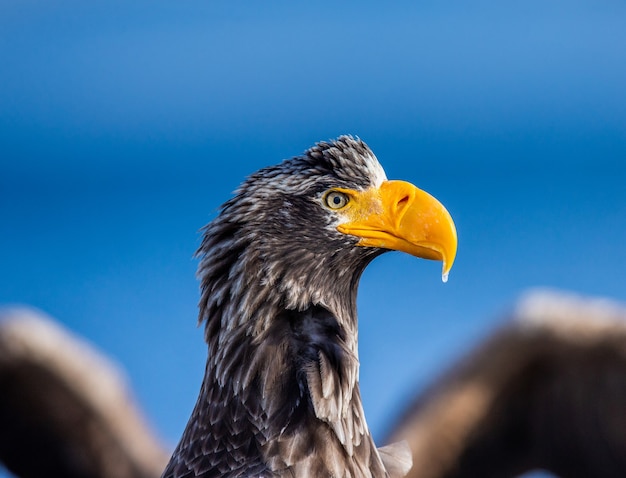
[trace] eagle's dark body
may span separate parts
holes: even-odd
[[[358,369],[356,295],[359,278],[366,265],[385,249],[357,246],[359,238],[338,232],[336,215],[319,204],[328,188],[348,188],[359,191],[378,186],[387,179],[380,165],[365,143],[347,136],[329,143],[320,143],[305,154],[257,172],[245,181],[232,199],[224,204],[218,217],[206,227],[200,250],[199,276],[201,280],[200,320],[205,323],[209,352],[203,384],[194,411],[163,477],[167,478],[198,477],[388,477],[382,455],[390,470],[407,469],[402,447],[377,451],[364,418],[358,383]]]

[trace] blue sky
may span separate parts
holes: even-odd
[[[124,367],[137,397],[157,431],[171,447],[178,441],[199,390],[207,350],[195,322],[198,291],[193,254],[200,240],[199,231],[247,174],[305,150],[317,141],[348,133],[360,136],[372,147],[391,178],[409,180],[441,199],[455,219],[459,235],[458,258],[447,285],[440,282],[440,265],[393,252],[375,260],[363,277],[359,294],[361,382],[368,420],[376,436],[381,437],[406,400],[494,327],[518,296],[531,287],[551,287],[626,301],[626,186],[626,4],[616,1],[580,2],[399,2],[381,7],[379,2],[319,3],[271,2],[254,5],[231,2],[62,2],[3,1],[0,10],[0,304],[27,304],[45,311],[93,343]]]

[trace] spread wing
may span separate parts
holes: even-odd
[[[626,310],[605,301],[587,300],[554,294],[536,293],[520,303],[511,321],[481,344],[468,356],[463,358],[426,393],[418,397],[396,426],[390,437],[393,441],[406,439],[412,448],[414,465],[408,476],[412,478],[469,477],[509,477],[540,468],[564,477],[626,477]]]
[[[11,472],[21,477],[63,476],[69,478],[89,477],[100,478],[152,478],[158,476],[168,459],[167,453],[145,423],[134,403],[119,371],[106,359],[85,342],[77,338],[49,319],[33,311],[15,310],[0,311],[0,460]]]

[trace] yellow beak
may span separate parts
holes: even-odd
[[[443,261],[442,280],[446,281],[456,255],[457,247],[457,237],[455,225],[450,215],[443,205],[431,195],[404,181],[384,181],[380,187],[359,191],[341,189],[339,190],[351,198],[343,213],[347,221],[336,227],[340,232],[359,237],[358,245],[402,251],[421,258]]]

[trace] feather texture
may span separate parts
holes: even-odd
[[[206,227],[199,252],[200,262],[198,274],[201,281],[200,321],[204,323],[209,352],[203,384],[191,418],[165,472],[163,478],[200,477],[389,477],[388,473],[370,435],[365,419],[358,386],[356,295],[358,282],[364,267],[383,250],[356,246],[356,238],[337,232],[335,216],[321,206],[322,194],[333,186],[360,190],[379,185],[385,180],[384,171],[369,148],[361,141],[345,135],[332,143],[320,143],[303,155],[254,173],[223,206],[217,218]],[[395,466],[393,476],[406,468],[406,458],[402,466]],[[394,461],[393,454],[386,453],[386,460]]]

